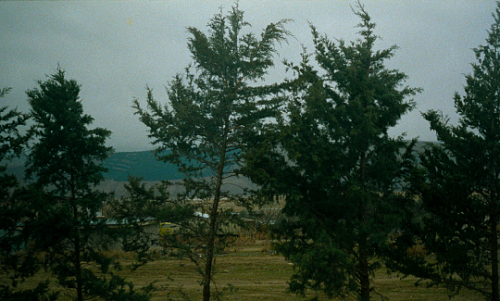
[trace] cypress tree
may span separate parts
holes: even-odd
[[[222,250],[227,242],[227,237],[223,235],[223,225],[234,222],[235,217],[223,205],[237,201],[245,203],[247,199],[236,196],[223,189],[223,185],[230,179],[238,176],[237,167],[243,165],[243,152],[249,146],[248,142],[259,130],[267,117],[272,117],[275,113],[274,102],[265,97],[270,94],[271,88],[257,85],[264,78],[268,69],[274,65],[275,44],[286,40],[287,33],[284,27],[286,20],[268,25],[257,38],[253,33],[244,34],[243,30],[250,25],[244,19],[244,13],[236,6],[225,15],[221,13],[215,15],[208,25],[208,35],[196,28],[188,27],[190,35],[188,48],[193,58],[193,68],[187,68],[185,76],[177,75],[168,87],[168,102],[163,106],[153,98],[152,90],[148,89],[147,108],[143,109],[137,99],[134,104],[141,121],[149,128],[149,136],[157,147],[156,154],[159,160],[176,164],[185,175],[183,185],[185,193],[177,198],[179,206],[192,206],[190,199],[200,199],[196,209],[200,212],[184,223],[185,237],[198,237],[198,242],[188,244],[199,246],[196,251],[202,252],[203,256],[193,255],[192,251],[177,245],[182,250],[195,262],[203,279],[203,300],[209,300],[211,296],[210,286],[213,280],[213,268],[216,252]],[[185,243],[177,242],[190,249]]]
[[[497,9],[493,15],[494,21],[489,31],[485,44],[473,49],[477,62],[472,64],[472,73],[465,76],[464,94],[455,93],[454,100],[456,111],[460,117],[458,125],[451,125],[448,118],[438,111],[433,110],[423,113],[424,117],[436,133],[439,143],[427,148],[421,156],[422,166],[413,172],[412,185],[413,192],[419,195],[420,213],[421,218],[408,223],[414,229],[400,236],[398,244],[419,244],[424,247],[428,255],[435,254],[435,260],[428,261],[420,257],[407,258],[396,263],[394,268],[421,278],[431,280],[431,285],[441,284],[448,288],[450,295],[457,294],[464,288],[476,291],[482,295],[485,300],[499,301],[499,276],[498,253],[499,238],[498,227],[500,216],[499,184],[500,158],[500,2],[497,2]]]
[[[18,284],[34,275],[40,269],[40,264],[24,238],[19,232],[19,228],[23,221],[26,211],[24,207],[20,205],[20,201],[26,193],[20,185],[16,176],[7,172],[7,167],[11,160],[21,155],[25,149],[28,136],[21,134],[20,130],[25,126],[29,116],[14,109],[10,109],[6,106],[1,106],[0,111],[0,228],[0,256],[1,260],[0,273],[2,280],[0,284],[0,299],[5,300],[54,300],[58,294],[49,294],[48,282],[44,281],[38,283],[34,289],[19,289]],[[0,90],[0,98],[4,97],[11,89],[5,88]]]
[[[296,266],[290,282],[290,290],[301,294],[310,289],[324,292],[329,296],[345,296],[354,292],[361,301],[369,300],[374,289],[373,284],[374,271],[381,266],[381,261],[391,235],[400,225],[400,216],[412,201],[400,192],[402,180],[412,165],[412,143],[405,143],[401,138],[390,138],[387,131],[398,123],[401,117],[415,106],[413,100],[408,98],[420,90],[402,86],[407,77],[403,72],[385,68],[386,61],[394,55],[397,46],[375,51],[375,43],[378,38],[374,33],[375,25],[359,2],[359,10],[354,13],[360,17],[360,38],[350,44],[342,40],[331,40],[325,35],[321,35],[312,24],[311,28],[315,47],[314,57],[321,70],[317,72],[310,62],[311,56],[305,52],[300,65],[288,64],[297,75],[296,79],[289,82],[289,98],[276,125],[269,128],[269,138],[263,147],[273,147],[274,151],[266,151],[254,157],[249,168],[255,171],[252,177],[268,194],[285,197],[286,204],[283,210],[286,218],[275,230],[278,239],[277,250]]]
[[[30,180],[30,194],[23,204],[29,211],[23,222],[23,235],[29,238],[29,242],[42,257],[44,265],[49,268],[56,277],[60,285],[75,291],[75,300],[82,301],[86,299],[98,297],[107,300],[116,300],[122,298],[129,300],[149,300],[147,294],[135,291],[132,284],[121,277],[112,273],[113,258],[105,253],[118,238],[116,234],[99,215],[110,196],[97,190],[96,186],[104,179],[103,174],[106,170],[101,164],[113,150],[104,144],[111,133],[102,127],[90,128],[94,118],[84,113],[82,102],[79,97],[81,87],[75,80],[67,79],[64,71],[58,68],[56,73],[49,76],[47,80],[38,82],[39,87],[27,91],[28,101],[31,107],[31,114],[34,124],[30,129],[30,134],[34,139],[26,164],[27,175]]]

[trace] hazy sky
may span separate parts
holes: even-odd
[[[82,85],[81,96],[85,112],[95,118],[94,125],[113,131],[109,143],[118,151],[131,151],[151,149],[145,126],[140,123],[131,106],[133,98],[145,101],[146,85],[153,88],[156,100],[166,101],[165,85],[192,61],[186,46],[188,35],[186,27],[196,27],[206,32],[206,25],[221,8],[226,13],[235,2],[231,1],[108,1],[50,2],[0,1],[0,87],[12,87],[12,91],[1,102],[25,112],[29,111],[25,91],[37,87],[37,80],[45,80],[45,75],[54,73],[59,63],[68,76]],[[408,85],[423,88],[424,92],[416,96],[417,109],[405,116],[391,134],[395,136],[405,132],[409,138],[418,136],[422,140],[435,140],[435,136],[421,116],[421,112],[431,109],[438,109],[449,115],[453,123],[457,121],[452,98],[455,91],[463,93],[464,75],[471,72],[470,64],[476,61],[471,48],[484,44],[496,5],[494,0],[367,0],[362,2],[377,26],[375,33],[383,38],[375,47],[383,49],[395,44],[401,47],[387,65],[404,72],[409,76]],[[308,22],[314,24],[321,33],[348,41],[356,39],[358,17],[353,14],[350,7],[356,1],[326,0],[241,0],[238,5],[245,13],[246,20],[252,24],[251,30],[258,35],[267,24],[286,18],[295,20],[286,27],[295,36],[278,48],[279,55],[276,66],[270,73],[268,81],[277,81],[286,76],[280,60],[285,59],[296,62],[300,60],[301,45],[313,50]]]

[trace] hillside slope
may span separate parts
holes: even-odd
[[[183,178],[183,174],[178,171],[176,166],[162,162],[156,160],[154,154],[150,151],[142,151],[138,152],[118,152],[111,155],[103,164],[108,170],[104,175],[106,180],[99,186],[103,191],[114,192],[116,196],[120,196],[125,195],[125,190],[123,186],[128,180],[129,176],[133,176],[141,178],[149,185],[157,183],[161,181],[169,181],[173,182],[171,189],[173,194],[181,189],[179,185],[180,180]],[[235,193],[241,193],[244,188],[248,188],[252,186],[249,180],[245,178],[231,179],[225,184],[225,189]],[[16,175],[19,180],[24,179],[24,164],[27,158],[18,158],[8,164],[7,172]],[[430,142],[418,141],[414,151],[419,153],[423,151],[425,146],[436,142]]]
[[[125,152],[115,153],[108,158],[103,164],[109,171],[105,173],[105,177],[107,180],[120,181],[127,181],[129,176],[134,176],[143,178],[144,181],[152,181],[175,180],[182,179],[183,176],[174,165],[157,161],[153,153],[148,151],[142,151],[140,152]]]

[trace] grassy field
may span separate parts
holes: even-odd
[[[270,252],[269,243],[265,241],[245,242],[231,248],[228,252],[217,257],[217,269],[215,277],[217,289],[230,288],[233,290],[226,290],[221,300],[238,300],[242,301],[259,300],[306,300],[316,295],[312,293],[304,297],[287,292],[287,281],[293,271],[293,265],[285,261],[283,257]],[[164,256],[155,261],[149,263],[133,272],[125,268],[121,273],[134,283],[136,287],[142,287],[154,281],[156,289],[152,295],[152,300],[201,300],[201,287],[199,283],[200,278],[196,271],[195,266],[187,260]],[[445,290],[441,288],[428,288],[424,286],[414,287],[415,278],[400,279],[395,275],[387,275],[383,269],[376,273],[375,288],[380,295],[373,294],[372,300],[449,300]],[[470,292],[463,292],[452,300],[481,300],[480,296]],[[48,278],[47,274],[42,273],[34,280],[42,280]],[[130,260],[117,253],[117,257],[126,264]],[[63,292],[62,297],[69,300],[70,292]],[[319,300],[328,300],[325,296],[319,295]],[[346,300],[357,300],[353,297]],[[30,282],[24,284],[29,286]]]
[[[316,296],[313,292],[304,297],[287,292],[287,281],[293,273],[293,265],[285,261],[283,257],[269,252],[269,244],[260,240],[251,245],[240,246],[232,249],[229,253],[217,257],[217,266],[216,283],[219,288],[231,286],[237,291],[233,292],[226,292],[222,299],[247,301],[254,300],[306,300]],[[153,294],[153,300],[165,300],[165,296],[170,295],[175,300],[185,300],[175,291],[180,288],[193,300],[201,300],[201,287],[198,283],[199,278],[193,265],[187,262],[174,259],[169,259],[148,264],[140,272],[129,276],[139,283],[144,284],[148,281],[158,281],[157,285],[164,287]],[[376,273],[375,288],[380,295],[374,295],[372,300],[449,300],[446,290],[442,288],[427,288],[423,286],[415,287],[415,278],[407,278],[402,280],[396,274],[388,275],[383,269]],[[482,298],[471,292],[464,292],[460,295],[452,300],[477,300]],[[320,300],[328,300],[325,295],[318,295]],[[354,296],[348,300],[357,300]],[[166,279],[172,277],[172,281]]]

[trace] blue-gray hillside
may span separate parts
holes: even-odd
[[[128,176],[142,177],[144,181],[155,182],[165,180],[169,181],[174,180],[179,180],[183,178],[183,174],[179,172],[174,165],[158,161],[152,152],[148,151],[142,151],[138,152],[118,152],[111,155],[103,164],[109,170],[104,175],[107,181],[122,182],[128,181]],[[22,157],[7,163],[7,172],[16,175],[19,180],[24,179],[24,165],[26,158]],[[427,145],[436,143],[423,141],[416,143],[415,152],[421,153]]]
[[[152,152],[146,151],[139,152],[123,152],[115,153],[108,158],[103,165],[109,170],[105,175],[106,180],[123,181],[128,181],[128,177],[131,176],[141,177],[145,181],[179,180],[183,178],[183,174],[178,171],[176,166],[162,162],[157,160]]]
[[[142,177],[144,181],[178,180],[183,178],[182,174],[178,172],[177,168],[173,165],[164,163],[157,160],[152,152],[148,151],[142,151],[138,152],[122,152],[114,153],[102,163],[108,170],[104,175],[107,180],[122,182],[128,181],[128,177],[131,176]],[[26,157],[22,156],[21,158],[17,158],[10,162],[6,162],[7,168],[7,173],[15,175],[21,182],[24,178]]]

